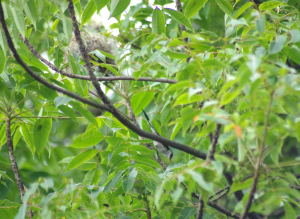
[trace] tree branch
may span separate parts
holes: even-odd
[[[197,216],[196,218],[198,219],[202,219],[203,215],[204,203],[201,196],[199,194],[199,204]]]
[[[21,179],[18,168],[13,152],[13,147],[11,135],[10,126],[11,120],[9,116],[7,116],[6,121],[6,129],[7,145],[12,166],[12,169],[14,173],[17,184],[18,189],[21,196],[21,199],[23,203],[24,193],[25,195],[24,186]],[[33,217],[33,213],[29,208],[29,211],[27,213],[28,217],[31,218]]]
[[[215,160],[214,156],[217,143],[218,143],[218,139],[220,134],[221,124],[217,124],[216,130],[215,133],[212,138],[212,144],[211,149],[209,155],[209,160]]]
[[[248,212],[251,206],[254,195],[255,194],[259,176],[259,167],[261,162],[263,151],[263,149],[265,142],[268,130],[268,124],[269,116],[272,104],[273,96],[274,92],[272,91],[271,93],[270,100],[267,111],[265,116],[264,127],[263,137],[260,144],[259,148],[259,152],[258,157],[256,161],[255,168],[254,177],[254,181],[251,187],[251,188],[248,200],[245,207],[244,211],[241,216],[240,219],[245,219]]]
[[[182,9],[180,0],[175,0],[176,8],[178,12],[182,13]],[[186,28],[183,24],[179,23],[181,31],[181,33],[184,31],[186,31]],[[188,40],[188,38],[184,38],[185,42],[189,41]]]
[[[228,210],[228,209],[221,207],[213,202],[213,201],[208,200],[207,203],[207,205],[213,208],[214,208],[224,214],[233,218],[238,219],[239,219],[240,215],[239,214],[235,214]],[[192,196],[193,197],[197,199],[199,199],[199,196],[195,193],[193,191]]]
[[[25,44],[34,56],[36,57],[46,65],[53,70],[61,74],[70,78],[80,79],[85,80],[90,80],[90,77],[88,76],[78,75],[64,71],[60,69],[41,56],[33,47],[29,42],[27,38],[22,36],[23,35],[19,34],[20,37]],[[137,79],[136,79],[133,77],[120,76],[116,76],[114,77],[97,77],[95,78],[99,81],[112,81],[121,80],[140,81],[145,81],[156,82],[169,83],[174,84],[178,82],[175,80],[173,80],[161,78],[156,79],[148,77],[141,77]]]

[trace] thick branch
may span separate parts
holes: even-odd
[[[53,70],[57,72],[70,78],[72,78],[84,80],[90,80],[90,77],[88,76],[78,75],[70,73],[67,72],[60,69],[41,56],[33,47],[29,42],[27,38],[23,37],[20,33],[20,37],[31,52],[31,53],[46,65]],[[148,77],[141,77],[137,79],[133,78],[135,77],[120,76],[116,76],[114,77],[97,77],[95,78],[99,81],[112,81],[121,80],[140,81],[145,81],[156,82],[169,83],[174,84],[178,82],[175,80],[173,80],[161,78],[156,79]]]
[[[21,200],[23,201],[24,196],[25,192],[24,190],[24,186],[20,177],[19,171],[18,168],[13,152],[13,145],[12,141],[10,128],[11,118],[8,116],[6,119],[6,129],[7,145],[12,166],[12,169],[14,173],[17,184],[18,189],[21,196]],[[30,209],[27,213],[28,217],[31,218],[33,217],[33,213]]]
[[[7,145],[9,153],[9,156],[11,161],[12,167],[17,183],[18,188],[21,196],[22,202],[24,197],[25,192],[24,191],[24,187],[22,182],[20,176],[18,168],[13,152],[13,146],[11,136],[10,125],[10,121],[11,121],[9,117],[6,120],[6,129]]]

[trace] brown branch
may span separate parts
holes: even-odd
[[[259,153],[256,161],[255,168],[254,177],[254,181],[251,187],[249,197],[243,212],[240,218],[241,219],[245,219],[248,212],[251,206],[254,195],[255,194],[259,176],[259,167],[261,162],[263,151],[263,149],[265,142],[268,130],[268,126],[269,116],[271,109],[273,97],[274,92],[272,91],[271,93],[270,100],[267,111],[265,116],[264,127],[263,137],[260,144],[259,149]]]
[[[201,196],[199,196],[199,204],[197,216],[196,218],[198,219],[202,219],[203,217],[204,202],[205,201],[203,201]]]
[[[18,189],[21,196],[21,199],[23,203],[24,193],[25,195],[24,186],[21,179],[18,168],[13,152],[13,145],[12,141],[10,128],[11,120],[9,116],[7,116],[6,121],[6,131],[7,143],[7,147],[9,152],[9,156],[11,161],[12,167],[12,169],[14,173],[17,184]],[[33,213],[30,209],[27,213],[28,217],[31,218],[33,217]]]
[[[180,0],[175,0],[176,8],[178,12],[182,13],[182,9]],[[181,31],[181,33],[184,31],[186,31],[186,28],[183,24],[179,23]],[[188,38],[183,39],[186,41],[184,42],[188,42]]]
[[[207,205],[213,208],[214,208],[224,214],[233,218],[238,219],[239,219],[240,215],[239,214],[235,214],[233,213],[229,210],[225,208],[221,207],[213,202],[209,200],[207,201]],[[195,199],[199,199],[199,197],[196,193],[192,192],[192,197],[197,198]]]
[[[210,160],[215,160],[214,156],[217,143],[218,143],[218,139],[220,134],[221,124],[217,124],[216,130],[215,133],[212,138],[212,142],[211,140],[212,144],[211,148],[208,158]]]
[[[18,168],[13,152],[13,146],[11,136],[10,125],[10,121],[11,121],[9,117],[7,117],[6,122],[6,129],[7,145],[9,153],[9,156],[11,161],[12,167],[17,183],[18,188],[21,196],[22,202],[24,197],[25,192],[24,191],[24,187],[21,179],[20,176]]]

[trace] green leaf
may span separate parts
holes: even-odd
[[[280,35],[277,40],[276,42],[271,42],[270,47],[270,54],[275,54],[281,51],[283,48],[287,38],[288,37],[284,35]]]
[[[103,194],[105,194],[110,191],[110,190],[116,186],[121,179],[122,178],[122,174],[123,174],[125,170],[121,170],[123,171],[120,171],[117,173],[116,174],[106,185],[103,191]]]
[[[63,26],[63,31],[66,38],[66,42],[69,43],[72,36],[72,23],[71,19],[67,17],[62,13],[61,14]]]
[[[41,118],[36,121],[33,132],[33,136],[34,144],[38,154],[40,154],[40,153],[44,147],[47,140],[51,131],[52,125],[52,118]]]
[[[206,4],[207,0],[189,0],[189,2],[187,4],[185,11],[185,15],[187,18],[191,18]]]
[[[100,133],[98,132],[93,135],[87,138],[82,139],[82,137],[80,136],[75,139],[73,143],[70,147],[79,148],[85,148],[89,147],[94,146],[100,142],[104,139],[104,136]]]
[[[90,149],[92,150],[88,150],[81,153],[72,159],[70,163],[68,165],[66,169],[66,173],[67,172],[75,168],[76,168],[87,161],[94,157],[99,151],[95,149]]]
[[[119,15],[126,10],[130,3],[130,0],[112,0],[111,3],[110,7],[110,11],[111,13],[110,18],[113,17],[115,17]]]
[[[300,42],[300,31],[297,29],[292,30],[290,32],[292,37],[291,40],[292,43],[296,43]]]
[[[266,10],[270,10],[279,6],[283,4],[281,1],[269,1],[267,2],[263,2],[263,3],[259,5],[259,10],[261,11]]]
[[[6,57],[5,53],[1,48],[0,51],[0,61],[1,59],[0,66],[0,75],[2,73],[5,68],[6,61]]]
[[[295,134],[298,141],[299,143],[300,141],[300,122],[296,123],[298,124],[295,124],[294,129],[295,127]]]
[[[100,179],[100,173],[98,169],[96,168],[91,170],[85,175],[84,181],[83,179],[83,184],[89,185],[93,185],[97,186]]]
[[[55,105],[58,109],[58,107],[67,103],[71,101],[73,99],[68,97],[62,96],[64,97],[58,96],[60,97],[56,97],[54,100]]]
[[[35,0],[28,0],[27,2],[23,3],[23,7],[26,14],[29,19],[34,26],[36,30],[37,13],[36,9],[36,5],[34,1]]]
[[[42,84],[40,84],[39,87],[40,87],[39,92],[44,98],[50,100],[54,100],[58,95],[56,91],[50,88],[49,88]]]
[[[97,10],[97,12],[98,14],[100,10],[107,5],[110,0],[94,0]]]
[[[293,208],[289,203],[288,201],[284,201],[284,202],[285,217],[284,218],[288,219],[292,218],[296,218],[296,214]]]
[[[236,19],[246,10],[254,4],[251,2],[247,2],[249,3],[246,3],[237,11],[233,17],[235,19]]]
[[[166,34],[165,19],[163,12],[157,8],[153,10],[152,27],[152,32],[159,35],[164,34]]]
[[[240,94],[240,90],[237,90],[231,93],[229,92],[225,92],[223,96],[222,95],[221,104],[222,106],[227,104],[231,102]]]
[[[171,15],[172,18],[182,24],[190,29],[194,29],[193,28],[191,24],[187,18],[188,17],[185,17],[182,13],[175,10],[164,8],[166,9],[162,9],[166,12]]]
[[[234,10],[232,6],[228,1],[224,0],[215,0],[218,5],[223,12],[229,15],[231,15],[233,11]]]
[[[230,195],[237,191],[245,189],[250,187],[253,183],[253,178],[250,178],[246,180],[241,182],[239,181],[234,182],[231,187],[230,190],[229,194],[227,195]]]
[[[88,22],[95,12],[96,11],[96,7],[95,2],[94,0],[90,0],[86,6],[83,12],[81,19],[81,27],[87,22]]]
[[[203,96],[201,95],[197,95],[197,94],[190,97],[188,93],[185,93],[183,94],[176,99],[176,101],[173,106],[174,107],[178,105],[181,105],[188,104],[200,101],[203,101]]]
[[[60,105],[58,108],[58,109],[68,116],[75,122],[77,122],[77,118],[73,110],[69,107],[64,105]]]
[[[123,188],[125,192],[126,195],[132,188],[134,184],[136,176],[137,176],[138,172],[135,168],[133,169],[131,169],[133,170],[129,173],[126,185],[126,188]]]
[[[98,124],[95,118],[91,113],[91,112],[83,108],[80,103],[78,103],[73,101],[69,103],[73,106],[74,110],[75,109],[83,116],[87,119],[97,127],[98,127]]]
[[[33,139],[33,136],[31,132],[29,131],[28,127],[24,124],[22,124],[21,127],[22,136],[23,136],[25,141],[33,155],[34,157],[35,149],[34,143]]]
[[[2,163],[6,165],[11,165],[11,164],[5,157],[0,154],[0,163]]]
[[[151,91],[147,91],[145,92],[141,92],[136,95],[130,100],[132,109],[135,114],[137,115],[142,112],[142,109],[145,109],[150,103],[153,99],[155,94],[155,92]]]
[[[264,32],[266,24],[265,17],[265,15],[261,15],[263,14],[259,15],[258,20],[257,18],[255,25],[256,23],[256,28],[258,31],[259,32],[262,34]]]
[[[154,167],[161,168],[161,166],[155,161],[147,157],[142,156],[138,155],[134,155],[136,156],[132,156],[131,159],[135,160],[137,162],[143,163]]]
[[[24,38],[25,36],[25,22],[24,18],[23,13],[20,7],[15,7],[11,5],[10,4],[11,13],[12,11],[13,18],[18,30],[21,34]]]
[[[20,129],[21,131],[21,127],[19,127],[21,126],[17,127],[13,136],[13,145],[14,151],[18,143],[20,138],[21,138],[22,135]]]
[[[299,56],[300,58],[300,52],[299,48],[295,45],[291,45],[293,46],[290,48],[286,46],[285,48],[284,46],[284,51],[291,60],[300,65],[300,61]]]
[[[55,31],[58,24],[60,20],[58,19],[56,19],[53,23],[51,27],[51,30],[54,31]]]
[[[202,175],[193,170],[187,170],[186,172],[192,176],[192,177],[199,186],[205,190],[212,193],[214,192],[213,185],[212,183],[206,181]]]
[[[48,71],[47,65],[46,67],[39,59],[37,59],[28,49],[24,49],[21,45],[19,50],[18,48],[17,51],[24,62],[28,65],[36,67],[41,70],[44,71]]]
[[[175,84],[169,85],[169,86],[165,92],[165,94],[166,94],[171,91],[178,90],[183,90],[183,89],[188,87],[189,85],[190,87],[191,82],[189,81],[181,81]]]
[[[176,123],[176,124],[173,129],[170,139],[171,140],[175,139],[174,138],[177,134],[181,128],[182,127],[182,123]]]

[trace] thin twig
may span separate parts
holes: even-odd
[[[33,47],[29,42],[28,39],[20,34],[19,36],[34,56],[37,58],[50,68],[55,71],[61,74],[70,78],[86,80],[90,80],[90,76],[78,75],[64,71],[60,69],[41,56]],[[174,84],[178,82],[175,80],[160,78],[156,79],[148,77],[141,77],[137,79],[133,77],[121,76],[115,76],[113,77],[97,77],[95,78],[99,81],[119,81],[123,80],[138,81],[143,81],[158,82]]]
[[[272,104],[274,91],[272,91],[270,96],[270,100],[267,111],[265,116],[264,127],[263,137],[259,146],[259,153],[256,162],[255,166],[254,179],[253,184],[252,184],[248,200],[245,207],[240,219],[245,219],[248,212],[251,206],[254,195],[255,194],[259,176],[259,168],[261,161],[263,149],[265,142],[268,130],[268,126],[269,116]]]
[[[229,210],[225,208],[221,207],[213,202],[209,200],[207,201],[207,205],[213,208],[214,208],[224,214],[233,218],[238,219],[239,219],[240,215],[236,213],[234,213]],[[192,197],[197,198],[195,199],[199,199],[199,197],[196,193],[192,192]]]

